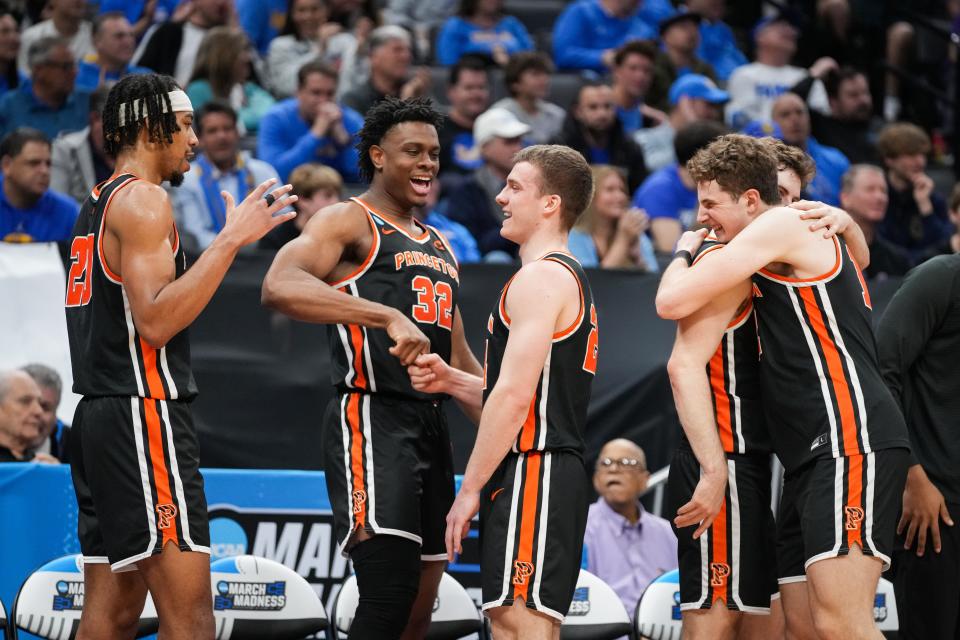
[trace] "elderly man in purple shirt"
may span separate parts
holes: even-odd
[[[677,540],[668,521],[645,511],[639,500],[640,495],[645,491],[649,477],[643,450],[630,440],[616,439],[607,443],[600,452],[593,477],[593,484],[600,497],[589,509],[584,542],[587,554],[587,570],[599,577],[612,587],[621,599],[631,618],[645,588],[662,573],[677,568]]]

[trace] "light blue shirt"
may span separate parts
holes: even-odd
[[[568,245],[569,250],[585,268],[591,267],[596,268],[601,267],[600,260],[593,238],[587,233],[578,229],[574,229],[569,232]],[[638,240],[639,249],[648,273],[659,273],[659,266],[657,262],[652,242],[646,234],[641,234]]]
[[[684,229],[688,229],[695,219],[697,206],[697,195],[696,191],[685,186],[680,178],[678,166],[675,162],[656,171],[645,180],[635,194],[633,200],[633,206],[644,209],[651,219],[656,218],[669,218],[676,219]]]
[[[223,227],[215,212],[211,210],[203,184],[203,171],[199,162],[194,161],[181,186],[172,189],[172,199],[179,228],[193,236],[201,248],[206,248]],[[252,158],[247,152],[241,152],[236,170],[225,173],[213,167],[213,176],[217,195],[220,190],[229,191],[238,205],[251,190],[264,181],[271,178],[278,178],[276,170],[268,163]],[[249,169],[249,177],[244,173],[243,168]]]
[[[77,131],[87,126],[89,121],[89,91],[75,90],[61,107],[55,109],[39,101],[34,93],[30,82],[24,82],[13,91],[9,91],[0,98],[0,138],[17,128],[26,126],[41,130],[51,141],[61,133]]]

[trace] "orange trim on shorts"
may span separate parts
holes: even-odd
[[[729,603],[729,579],[730,569],[728,555],[728,546],[726,526],[727,522],[727,506],[725,497],[720,510],[711,526],[713,551],[710,572],[710,582],[713,592],[711,604],[719,600]],[[723,583],[719,585],[715,584],[717,577]],[[721,567],[726,571],[721,573]]]
[[[542,461],[542,453],[538,451],[526,453],[526,469],[520,520],[520,530],[518,550],[513,569],[514,573],[514,599],[522,597],[525,603],[529,600],[529,589],[535,573],[539,568],[532,564],[533,547],[537,524],[537,506],[539,490],[539,478]],[[519,563],[525,563],[533,569],[518,585],[516,569]],[[540,526],[546,526],[545,522]]]
[[[367,506],[367,498],[365,490],[365,477],[363,463],[363,438],[361,426],[359,405],[361,396],[356,393],[350,393],[347,399],[347,420],[351,434],[350,456],[351,462],[351,475],[353,482],[350,507],[353,511],[356,530],[366,525]]]
[[[720,344],[709,362],[709,372],[710,384],[713,392],[715,405],[715,416],[722,445],[725,452],[730,453],[734,452],[734,443],[731,414],[730,403],[725,380],[724,353],[724,338]]]
[[[840,418],[843,440],[843,455],[848,456],[861,454],[862,452],[857,441],[857,427],[850,388],[842,366],[842,360],[836,344],[829,334],[820,308],[811,288],[800,288],[799,292],[809,319],[809,324],[816,335],[824,355]]]
[[[158,529],[160,522],[164,521],[168,523],[166,528],[160,529],[162,533],[161,549],[169,540],[179,545],[179,541],[176,528],[176,518],[161,518],[156,511],[159,507],[166,505],[173,506],[173,501],[169,475],[164,457],[162,429],[161,422],[157,407],[158,400],[152,399],[142,399],[142,403],[147,429],[151,464],[157,496],[154,512],[152,516],[158,518]],[[175,455],[175,451],[170,451],[170,456]]]
[[[863,551],[863,522],[864,518],[862,485],[863,455],[855,455],[846,459],[849,461],[847,511],[843,520],[847,535],[847,544],[851,549],[854,544],[859,545]]]
[[[163,388],[160,375],[157,366],[157,350],[151,347],[142,337],[138,337],[141,346],[142,358],[147,386],[148,397],[162,400],[166,399],[166,394]]]

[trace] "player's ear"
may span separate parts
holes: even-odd
[[[747,211],[752,214],[758,210],[761,204],[761,199],[758,189],[751,188],[746,190],[742,196],[746,201]]]
[[[384,150],[378,145],[372,145],[369,150],[369,157],[376,170],[381,170],[383,167]]]
[[[545,195],[544,213],[550,216],[559,215],[560,211],[561,199],[559,195],[555,194],[551,194],[546,196]]]

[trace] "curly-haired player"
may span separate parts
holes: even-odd
[[[339,548],[352,558],[361,599],[350,632],[350,638],[421,638],[426,632],[446,558],[444,540],[445,517],[454,497],[451,445],[440,402],[444,395],[415,391],[405,370],[421,353],[434,352],[456,368],[478,375],[482,369],[467,345],[457,304],[459,277],[457,260],[445,238],[432,227],[425,227],[413,218],[410,210],[425,203],[438,170],[439,143],[436,130],[442,116],[425,100],[386,99],[368,111],[358,146],[362,173],[371,183],[362,196],[324,208],[309,221],[301,236],[280,250],[263,284],[263,302],[299,320],[328,324],[332,354],[332,378],[339,392],[328,408],[323,424],[324,464]]]
[[[189,270],[163,182],[181,183],[197,140],[192,128],[193,109],[185,93],[168,76],[140,75],[124,77],[109,93],[103,112],[105,147],[116,159],[116,174],[96,187],[83,203],[70,246],[71,263],[65,300],[75,392],[83,395],[71,431],[72,472],[79,510],[79,538],[84,559],[85,602],[77,639],[133,638],[148,589],[158,609],[161,636],[167,639],[214,638],[209,576],[209,536],[202,480],[198,470],[198,448],[188,404],[195,395],[186,329],[211,299],[240,247],[254,242],[293,214],[273,216],[294,198],[283,197],[289,186],[274,191],[279,200],[269,205],[262,197],[273,181],[262,183],[238,206],[225,191],[227,221],[223,230]]]

